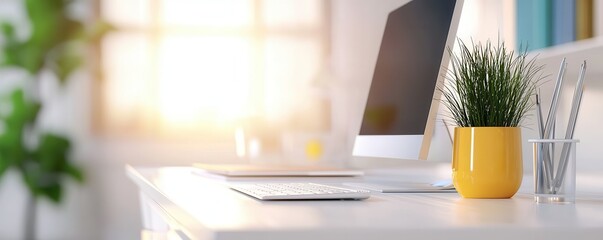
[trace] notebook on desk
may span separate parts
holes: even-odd
[[[341,177],[360,176],[364,174],[364,172],[359,170],[333,167],[319,166],[303,166],[285,165],[251,164],[204,164],[198,163],[192,165],[196,168],[209,173],[233,177],[295,177],[309,177],[313,176],[320,177]]]

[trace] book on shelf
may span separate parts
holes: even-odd
[[[518,49],[524,48],[527,43],[528,45],[531,41],[531,24],[530,17],[532,10],[532,5],[530,1],[526,1],[516,0],[516,40]]]
[[[575,8],[576,4],[575,0],[552,0],[552,45],[557,45],[565,43],[572,42],[576,40],[576,10]]]
[[[551,0],[533,0],[529,1],[521,0],[516,0],[517,22],[517,46],[521,48],[527,47],[528,51],[534,50],[551,46],[551,31],[551,19],[552,7]]]
[[[593,33],[593,0],[576,0],[576,40],[588,39],[594,36]],[[597,14],[602,14],[601,12]]]

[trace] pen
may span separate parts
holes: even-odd
[[[556,82],[554,91],[545,126],[543,139],[550,139],[554,130],[554,125],[558,103],[559,97],[561,93],[561,87],[563,82],[565,71],[567,65],[566,58],[563,58],[560,67]],[[545,169],[544,174],[547,181],[545,181],[548,189],[553,190],[553,173],[554,175],[552,160],[549,147],[546,143],[543,147],[543,160]]]
[[[572,101],[570,116],[567,127],[566,132],[565,139],[572,139],[576,125],[577,117],[579,110],[584,90],[584,82],[586,67],[586,62],[585,60],[581,66],[579,77],[574,93],[574,97]],[[569,153],[571,149],[571,143],[564,143],[561,154],[561,160],[558,167],[553,188],[555,192],[560,187],[565,175],[565,173],[569,159]]]
[[[567,65],[566,60],[564,57],[561,63],[555,87],[554,92],[548,114],[544,132],[544,138],[550,138],[551,136],[551,131],[555,131],[552,127],[553,123],[555,120],[559,97],[561,93],[561,87],[563,82],[565,71]]]
[[[536,122],[538,126],[538,135],[540,139],[544,139],[544,128],[542,120],[542,106],[540,106],[541,101],[540,100],[540,87],[536,93]],[[534,182],[536,189],[548,189],[544,183],[545,176],[544,178],[544,171],[534,171],[534,174],[538,174],[537,181]],[[536,156],[540,156],[544,161],[543,145],[539,145],[536,149],[536,144],[533,152],[538,152]],[[543,161],[541,162],[535,163],[534,168],[538,169],[542,167]]]
[[[538,130],[539,134],[539,138],[542,139],[544,138],[543,122],[541,104],[540,94],[540,90],[539,88],[536,94],[536,104],[537,110],[536,108]]]

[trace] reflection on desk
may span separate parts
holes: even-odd
[[[599,239],[603,234],[603,193],[592,190],[578,192],[575,205],[539,205],[533,202],[531,176],[525,176],[521,191],[511,199],[464,199],[455,193],[426,193],[414,194],[373,192],[371,198],[363,201],[308,201],[262,202],[229,189],[226,180],[205,178],[191,173],[191,168],[184,167],[172,168],[134,168],[128,166],[126,170],[128,175],[140,188],[144,231],[175,231],[186,238],[195,239],[236,240],[272,239],[483,239]],[[400,168],[392,177],[406,177],[410,180],[415,180],[417,169]],[[349,178],[311,178],[315,182],[333,184],[349,182]],[[384,171],[368,171],[364,179],[382,179]],[[263,181],[293,181],[293,178],[274,178]],[[430,181],[444,176],[431,176]]]

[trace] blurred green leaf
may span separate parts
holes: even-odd
[[[0,157],[0,178],[4,173],[7,169],[8,169],[9,165],[7,161],[4,157]]]
[[[35,159],[39,161],[41,172],[45,174],[44,178],[40,179],[41,181],[39,185],[41,195],[47,197],[51,200],[56,203],[60,202],[62,195],[62,189],[60,180],[65,176],[69,176],[80,182],[83,182],[83,173],[76,167],[69,163],[69,152],[71,145],[69,140],[65,137],[50,133],[45,133],[41,135],[39,144],[34,154]]]
[[[16,38],[14,26],[8,22],[2,22],[1,25],[2,33],[4,37],[4,44],[2,47],[2,56],[3,58],[1,64],[4,66],[9,66],[24,67],[23,62],[21,57],[22,45]]]
[[[27,100],[22,89],[17,89],[10,93],[10,98],[9,98],[11,109],[10,113],[4,117],[4,130],[0,135],[0,158],[7,167],[20,165],[28,158],[28,152],[23,141],[23,133],[27,125],[33,125],[40,109],[40,104],[34,101]]]
[[[1,135],[0,136],[0,158],[6,167],[17,166],[24,162],[27,156],[27,154],[25,150],[21,140],[22,138],[20,132],[16,131],[8,131]]]
[[[68,155],[70,147],[70,143],[68,139],[62,136],[50,133],[45,133],[40,136],[38,147],[32,153],[30,159],[25,163],[21,167],[24,180],[31,192],[38,196],[46,197],[50,200],[56,203],[60,203],[62,196],[62,189],[61,182],[64,176],[70,176],[76,178],[76,180],[83,179],[83,174],[75,167],[68,163]],[[72,176],[77,173],[77,176]]]
[[[25,7],[30,20],[31,28],[31,34],[30,41],[34,43],[45,43],[47,44],[52,42],[57,38],[56,35],[61,32],[60,24],[65,18],[65,14],[63,13],[64,1],[62,0],[25,0]],[[43,47],[49,47],[48,45]]]
[[[15,31],[14,27],[11,23],[7,22],[2,22],[1,25],[2,32],[7,40],[15,40]]]
[[[61,180],[60,175],[53,174],[52,172],[47,172],[40,168],[40,165],[35,162],[29,162],[21,168],[23,178],[26,185],[30,190],[32,194],[38,197],[46,197],[50,200],[56,203],[60,202],[62,193],[61,183],[60,180]]]
[[[42,172],[40,170],[39,165],[34,162],[26,162],[28,163],[21,164],[19,168],[17,168],[21,171],[24,182],[30,191],[33,195],[38,196],[40,193],[40,184],[42,176]]]
[[[68,2],[63,0],[26,0],[26,9],[30,19],[32,33],[25,45],[25,50],[22,51],[24,62],[24,66],[32,73],[38,73],[44,66],[47,55],[60,54],[52,51],[61,51],[59,47],[67,42],[74,40],[83,32],[83,25],[79,22],[68,18],[66,11]]]
[[[44,50],[43,46],[33,43],[29,42],[25,42],[21,49],[17,54],[19,54],[20,62],[21,66],[31,74],[34,75],[38,73],[42,69],[44,62]]]
[[[85,179],[83,171],[79,168],[73,165],[69,164],[67,164],[66,171],[66,173],[70,176],[75,180],[81,183],[84,182]]]
[[[78,54],[79,52],[71,46],[66,46],[68,49],[58,52],[53,58],[49,59],[51,68],[55,73],[61,83],[64,84],[67,82],[69,76],[82,65],[83,60],[81,54]]]
[[[10,66],[22,68],[36,78],[43,70],[51,70],[61,82],[65,83],[68,78],[76,69],[82,65],[84,58],[81,43],[97,41],[106,33],[112,29],[111,25],[101,22],[95,24],[86,29],[82,23],[70,18],[68,12],[68,6],[73,0],[23,0],[30,25],[30,33],[27,39],[18,39],[13,23],[5,22],[0,23],[0,34],[2,34],[0,66]],[[3,124],[0,133],[0,177],[8,168],[15,168],[21,172],[25,183],[33,195],[46,197],[57,204],[62,198],[62,189],[61,180],[68,176],[80,182],[84,181],[84,175],[81,169],[69,162],[70,141],[65,137],[48,133],[40,134],[36,131],[31,131],[35,126],[38,115],[42,106],[38,101],[27,98],[23,89],[18,89],[11,92],[7,99],[0,99],[9,105],[11,110],[0,117],[0,124]],[[29,139],[39,136],[37,146],[33,149],[25,143],[25,139]]]
[[[40,195],[47,197],[53,202],[55,203],[59,203],[61,201],[62,197],[62,186],[60,183],[56,183],[49,186],[45,186],[40,189]]]
[[[10,98],[12,110],[10,114],[5,119],[7,126],[6,126],[9,130],[13,128],[21,128],[27,124],[33,124],[36,119],[41,106],[38,102],[26,99],[23,89],[18,88],[14,90],[11,94]]]
[[[46,172],[50,172],[56,174],[61,174],[66,173],[68,152],[70,147],[69,141],[64,137],[52,134],[47,133],[40,136],[40,142],[36,151],[35,151],[35,156],[38,160],[42,169]]]

